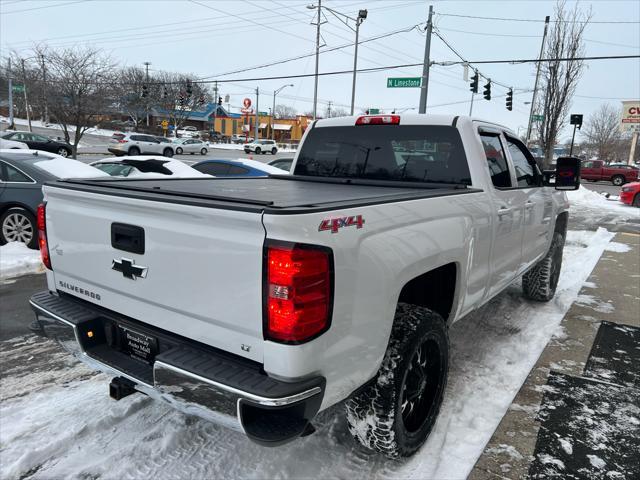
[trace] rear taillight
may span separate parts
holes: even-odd
[[[118,140],[118,143],[126,143],[129,141],[125,139],[120,139],[122,140]]]
[[[47,238],[46,231],[46,203],[43,203],[38,206],[37,213],[37,220],[38,236],[39,248],[41,253],[41,257],[42,261],[46,268],[52,270],[51,262],[50,258]]]
[[[284,343],[301,343],[313,339],[328,329],[330,325],[332,306],[333,284],[333,260],[331,250],[324,247],[296,244],[269,243],[266,248],[264,334],[266,339]]]
[[[400,124],[400,115],[378,115],[376,116],[361,116],[357,118],[355,125],[396,125]]]

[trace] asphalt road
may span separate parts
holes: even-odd
[[[599,193],[605,192],[611,195],[619,196],[621,187],[614,186],[611,182],[591,182],[583,180],[581,184],[586,188],[590,190],[595,191]]]
[[[6,280],[0,283],[0,297],[2,300],[0,303],[0,342],[22,335],[30,333],[28,326],[34,317],[28,301],[32,294],[47,289],[45,274],[35,274],[22,276],[14,279]]]

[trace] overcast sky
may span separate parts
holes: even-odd
[[[241,82],[246,78],[314,73],[315,64],[312,56],[274,66],[225,75],[229,72],[315,52],[315,26],[310,25],[316,11],[305,8],[313,1],[289,0],[212,1],[102,0],[0,0],[0,55],[5,56],[11,48],[26,53],[37,41],[58,47],[84,44],[102,48],[123,65],[141,65],[146,61],[151,62],[151,70],[169,70],[192,73],[194,77],[220,80],[221,94],[231,94],[231,106],[239,106],[246,95],[255,102],[254,88],[260,87],[260,111],[266,111],[272,104],[272,90],[289,83],[295,86],[283,90],[277,99],[303,112],[312,111],[313,78]],[[555,1],[496,1],[322,0],[325,5],[353,17],[362,8],[368,9],[368,17],[360,28],[360,40],[403,29],[410,30],[359,46],[358,67],[365,68],[422,62],[426,36],[411,26],[426,22],[428,4],[434,4],[435,23],[441,35],[467,60],[512,59],[538,58],[545,14],[553,16]],[[581,8],[592,10],[594,22],[636,22],[634,23],[591,23],[585,31],[587,56],[640,54],[640,1],[580,1]],[[588,114],[605,101],[620,106],[620,99],[640,99],[640,59],[589,61],[578,87],[571,112]],[[378,107],[387,111],[418,106],[419,89],[386,88],[387,77],[413,77],[421,75],[421,66],[387,71],[358,74],[356,108]],[[433,66],[429,88],[428,113],[469,114],[470,93],[460,66]],[[492,102],[476,96],[473,114],[517,129],[526,126],[531,93],[516,93],[513,112],[505,110],[504,88],[494,85]],[[481,74],[517,89],[533,89],[534,65],[506,65],[480,65]],[[348,110],[351,93],[351,75],[320,77],[318,110],[324,113],[328,101]],[[354,33],[328,12],[322,27],[324,49],[354,42]],[[349,70],[353,68],[353,46],[320,55],[320,72]],[[440,39],[433,36],[431,58],[435,61],[458,60]],[[483,20],[449,16],[444,14],[531,19],[537,22]]]

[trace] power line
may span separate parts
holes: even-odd
[[[18,13],[30,11],[43,9],[50,8],[59,7],[73,4],[82,3],[89,0],[74,0],[76,1],[71,1],[63,3],[51,5],[47,5],[18,10],[5,11],[1,14],[5,15],[13,13]]]
[[[504,21],[525,22],[542,23],[546,20],[536,19],[510,18],[500,17],[488,17],[467,15],[440,13],[436,13],[436,15],[447,17],[468,18],[481,20]],[[589,20],[579,21],[555,20],[550,20],[550,22],[555,23],[561,22],[564,23],[574,23],[597,24],[640,24],[640,21],[593,21]]]
[[[595,56],[573,57],[550,58],[536,59],[524,59],[502,60],[480,60],[470,61],[466,63],[483,64],[521,64],[543,62],[580,61],[619,59],[629,59],[640,58],[640,55],[621,55],[613,56]],[[465,63],[461,61],[446,61],[442,62],[433,62],[431,63],[444,66],[453,65],[459,65]]]

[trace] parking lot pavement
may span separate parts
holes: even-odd
[[[42,274],[26,275],[14,279],[6,280],[0,283],[0,298],[2,299],[0,306],[0,342],[22,335],[29,334],[28,325],[30,320],[33,316],[28,300],[32,294],[39,291],[46,290],[46,277]]]
[[[619,196],[621,187],[615,186],[610,182],[591,182],[583,180],[581,184],[586,188],[593,191],[600,193],[607,193],[614,196]]]
[[[509,408],[471,473],[469,480],[563,477],[568,478],[640,478],[640,464],[636,455],[640,448],[640,350],[640,234],[618,233],[599,261],[575,302],[567,313],[554,337],[548,344]]]

